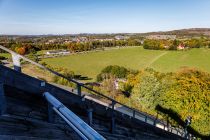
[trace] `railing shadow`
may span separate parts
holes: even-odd
[[[74,75],[74,79],[79,80],[83,80],[83,81],[87,80],[91,80],[94,79],[87,76],[78,75]]]
[[[184,128],[185,128],[185,123],[181,118],[181,117],[178,113],[171,109],[167,109],[159,105],[157,105],[155,109],[160,112],[166,115],[172,119],[172,120],[176,122],[181,126]],[[210,135],[205,135],[201,134],[194,129],[190,126],[189,125],[187,129],[189,133],[198,138],[201,138],[203,140],[210,140]]]

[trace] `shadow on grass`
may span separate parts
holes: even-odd
[[[176,122],[181,126],[184,128],[185,128],[185,123],[181,118],[179,114],[171,109],[167,109],[162,107],[163,106],[157,105],[156,108],[156,110],[166,115]],[[201,134],[194,129],[190,126],[188,126],[188,132],[196,137],[200,138],[204,140],[210,140],[210,135],[205,135]]]
[[[87,76],[78,75],[74,75],[74,79],[79,80],[91,80],[93,79]]]

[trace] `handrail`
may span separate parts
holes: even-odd
[[[138,113],[145,117],[145,121],[146,123],[148,118],[152,120],[155,123],[152,125],[156,126],[156,123],[162,124],[165,130],[169,131],[169,128],[174,130],[177,132],[174,134],[178,133],[178,130],[174,129],[174,128],[169,126],[167,129],[165,129],[167,126],[165,121],[158,119],[155,117],[144,112],[140,112],[140,111],[135,109],[135,108],[130,107],[119,102],[101,93],[90,88],[82,83],[79,82],[73,79],[67,77],[59,73],[44,66],[25,57],[21,55],[20,55],[13,51],[0,45],[0,49],[1,49],[11,54],[13,55],[11,56],[17,56],[22,59],[31,63],[45,70],[50,72],[55,75],[63,78],[67,80],[76,84],[78,89],[79,89],[78,94],[81,94],[81,87],[82,87],[92,92],[96,93],[96,94],[105,98],[111,101],[113,106],[112,107],[113,111],[114,109],[113,105],[118,104],[124,107],[125,107],[133,112],[133,115],[130,117],[136,118],[135,115],[137,113]]]
[[[82,139],[87,140],[104,140],[106,139],[102,136],[92,128],[76,115],[66,107],[58,100],[48,92],[45,92],[43,95],[48,102],[53,106],[53,110],[67,123],[70,125],[70,126]]]

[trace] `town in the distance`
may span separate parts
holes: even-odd
[[[26,55],[31,53],[35,53],[42,50],[50,50],[42,54],[51,55],[65,55],[73,53],[83,52],[88,51],[103,50],[107,48],[133,46],[139,46],[143,45],[144,49],[165,50],[184,50],[192,48],[210,47],[210,29],[206,28],[194,28],[188,29],[178,30],[163,32],[136,33],[106,34],[76,34],[54,35],[0,35],[0,44],[6,47],[16,51],[21,54]]]

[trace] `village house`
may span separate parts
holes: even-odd
[[[176,35],[149,35],[145,37],[147,38],[145,39],[168,39],[175,40],[176,39]]]
[[[186,47],[182,44],[181,44],[177,46],[177,50],[184,50],[185,48]]]
[[[169,49],[169,46],[167,45],[164,46],[165,49]]]
[[[102,41],[100,42],[107,41],[113,41],[115,39],[104,38],[106,39],[92,39],[92,41]]]
[[[125,40],[130,38],[127,36],[118,35],[114,37],[116,38],[114,39],[119,40]]]

